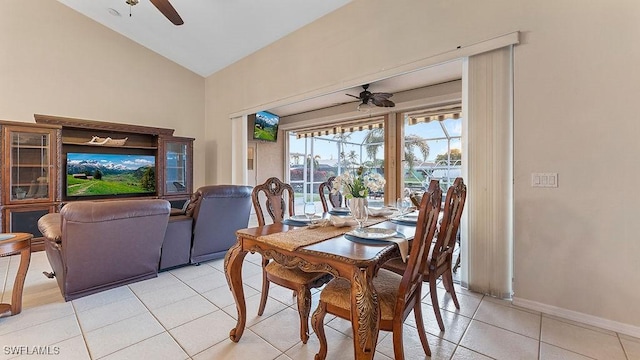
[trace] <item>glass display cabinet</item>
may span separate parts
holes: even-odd
[[[163,180],[161,186],[163,195],[167,197],[188,197],[192,192],[192,174],[193,138],[172,137],[163,137],[161,141],[161,151],[159,155],[164,163],[164,169]]]

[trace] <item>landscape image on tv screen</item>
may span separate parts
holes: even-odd
[[[151,194],[156,192],[155,183],[155,156],[147,155],[132,155],[84,153],[67,153],[66,173],[67,173],[66,195],[70,197],[145,194]]]
[[[277,141],[277,135],[279,119],[277,115],[267,112],[262,111],[257,113],[255,117],[254,134],[253,138],[257,140],[273,141]]]

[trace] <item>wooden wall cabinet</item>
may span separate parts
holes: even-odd
[[[2,169],[0,173],[0,220],[1,232],[25,232],[34,234],[31,248],[35,251],[44,249],[42,236],[37,227],[37,220],[45,214],[58,211],[64,203],[71,201],[96,200],[107,201],[120,198],[120,196],[82,197],[69,197],[66,193],[66,162],[68,153],[84,153],[135,154],[155,156],[155,172],[156,180],[155,193],[143,197],[155,197],[169,200],[174,207],[178,207],[188,199],[193,191],[192,179],[193,167],[193,138],[173,137],[173,129],[160,128],[35,114],[36,124],[8,121],[0,121],[0,147],[2,151]],[[94,136],[115,139],[128,138],[123,146],[103,147],[88,143]]]
[[[2,173],[0,177],[0,212],[2,232],[28,232],[34,235],[32,246],[37,249],[42,248],[42,236],[33,220],[49,212],[55,211],[59,204],[60,198],[57,173],[59,167],[60,127],[56,126],[34,126],[33,124],[1,121],[0,124],[2,136]]]

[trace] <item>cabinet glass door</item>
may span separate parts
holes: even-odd
[[[175,142],[167,141],[165,149],[166,162],[165,165],[165,194],[182,194],[188,191],[187,187],[188,183],[187,174],[187,144],[183,142]]]
[[[10,191],[9,198],[11,202],[36,201],[51,201],[52,195],[51,177],[52,165],[50,149],[51,133],[46,133],[19,131],[10,131],[9,141],[10,163],[10,175],[9,179],[10,183],[9,187]]]

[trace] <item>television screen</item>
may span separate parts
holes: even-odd
[[[279,116],[265,111],[257,112],[255,116],[254,133],[253,138],[256,140],[272,141],[273,142],[277,141],[277,135],[279,120]]]
[[[155,164],[155,156],[150,155],[81,153],[67,153],[66,172],[66,197],[100,196],[131,195],[147,195],[156,193]]]

